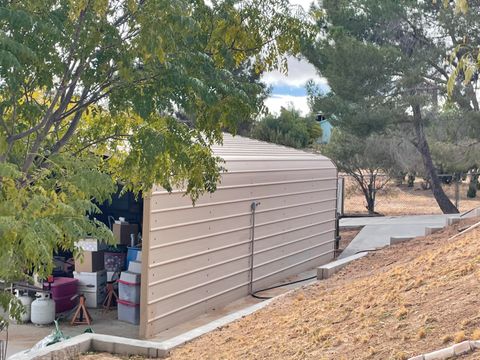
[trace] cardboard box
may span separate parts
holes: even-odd
[[[84,251],[81,258],[75,258],[75,272],[96,272],[104,269],[104,252],[102,251],[95,252],[89,251]]]
[[[131,244],[130,234],[134,234],[135,242],[137,241],[138,229],[138,225],[136,224],[122,223],[115,223],[112,225],[112,229],[115,239],[117,240],[117,244],[130,246]]]
[[[75,242],[75,246],[82,249],[86,251],[101,251],[107,249],[107,244],[96,239],[92,238],[85,238]]]

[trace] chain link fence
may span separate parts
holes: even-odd
[[[340,214],[342,207],[344,216],[366,215],[374,213],[385,215],[441,214],[442,213],[432,193],[429,182],[423,178],[408,176],[401,178],[394,178],[381,174],[376,174],[372,180],[369,176],[363,181],[359,181],[359,176],[339,174],[339,193],[343,193],[343,203],[338,203]],[[464,176],[452,174],[439,174],[443,189],[451,201],[462,213],[480,207],[480,191],[476,194],[477,182],[476,178],[471,174]],[[368,210],[373,199],[373,212]],[[371,194],[368,202],[365,192]]]

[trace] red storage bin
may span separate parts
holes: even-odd
[[[46,288],[50,287],[52,298],[55,302],[56,306],[56,313],[64,312],[65,311],[70,310],[74,307],[76,303],[76,299],[71,299],[77,294],[78,280],[73,278],[59,277],[55,277],[53,282],[49,284],[45,282],[44,287]]]
[[[75,306],[76,302],[76,294],[71,294],[73,295],[67,295],[67,296],[54,299],[55,303],[55,311],[56,313],[60,313],[73,309]],[[71,297],[75,297],[73,300]]]

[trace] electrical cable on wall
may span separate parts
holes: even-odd
[[[253,292],[253,282],[254,262],[255,246],[254,248],[255,242],[255,227],[256,213],[256,209],[260,204],[260,202],[253,201],[251,204],[252,221],[251,236],[251,242],[250,265],[249,293],[249,294],[256,299],[265,300],[271,299],[273,297],[255,295],[261,292],[278,288],[310,280],[317,278],[314,276],[286,283],[281,284],[263,289]]]
[[[266,288],[259,290],[254,293],[251,294],[251,296],[257,299],[263,300],[267,300],[272,298],[273,297],[255,295],[261,292],[278,288],[291,285],[298,283],[307,281],[312,280],[317,278],[316,274],[315,276],[313,276],[298,280],[286,283],[284,283],[274,286]]]

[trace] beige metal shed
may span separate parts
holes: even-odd
[[[224,159],[227,172],[223,174],[217,192],[201,197],[193,207],[190,199],[180,190],[170,194],[161,188],[155,188],[145,201],[143,230],[144,234],[142,258],[143,262],[140,335],[147,338],[212,309],[248,295],[252,278],[253,291],[269,286],[289,276],[328,262],[334,258],[337,170],[331,161],[326,157],[237,136],[225,135],[223,146],[214,147],[214,153]],[[258,204],[253,215],[252,203]]]

